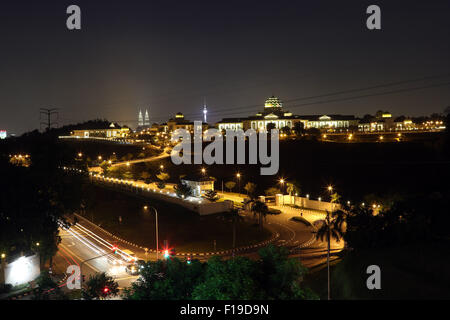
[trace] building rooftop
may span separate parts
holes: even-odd
[[[91,123],[85,124],[79,127],[74,128],[73,130],[99,130],[112,129],[116,129],[129,128],[126,126],[121,126],[117,123],[110,122],[112,123],[104,122],[99,122],[97,123]]]

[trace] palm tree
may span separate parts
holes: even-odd
[[[225,183],[225,187],[229,190],[230,193],[231,191],[236,185],[237,184],[233,181],[229,181]]]
[[[239,210],[235,208],[233,208],[229,211],[224,213],[223,216],[223,217],[231,222],[233,227],[233,237],[232,246],[234,250],[236,247],[236,234],[237,224],[238,222],[243,220],[243,217],[239,214]]]
[[[320,228],[316,232],[316,239],[323,241],[324,237],[327,242],[327,262],[328,284],[328,300],[332,299],[331,298],[330,293],[330,242],[332,238],[339,242],[343,236],[341,220],[338,215],[334,214],[334,212],[330,214],[330,211],[326,211],[327,213],[326,218],[324,222]]]
[[[294,194],[299,194],[300,192],[300,184],[296,181],[292,182],[287,182],[286,185],[286,190],[288,194],[292,196]]]
[[[254,216],[258,215],[259,220],[258,218],[260,228],[262,231],[263,227],[263,221],[266,217],[266,216],[269,211],[267,205],[259,200],[251,200],[248,202],[251,202],[251,210],[254,214]]]
[[[247,195],[251,198],[255,198],[256,196],[255,191],[256,193],[256,184],[251,182],[248,182],[244,187],[244,188],[247,192]]]

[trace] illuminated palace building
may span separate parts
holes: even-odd
[[[282,101],[276,97],[272,96],[265,101],[264,110],[256,114],[257,115],[244,118],[225,118],[216,124],[219,130],[236,130],[241,129],[245,131],[250,128],[259,131],[266,130],[268,124],[273,123],[276,129],[280,129],[287,127],[291,129],[294,128],[297,122],[302,122],[305,129],[312,128],[341,131],[355,127],[357,127],[358,121],[353,115],[307,115],[303,116],[299,115],[293,115],[291,112],[283,110]]]

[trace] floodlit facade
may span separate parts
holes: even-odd
[[[106,128],[84,129],[74,130],[71,134],[72,137],[85,138],[127,138],[130,133],[130,129],[127,127],[122,127],[117,124],[112,123]]]
[[[302,116],[301,117],[308,121],[307,122],[306,128],[315,128],[323,130],[344,130],[358,127],[358,119],[352,115],[348,115],[332,114],[330,115],[324,115],[320,116],[316,115]]]
[[[175,116],[175,117],[170,119],[165,123],[161,124],[163,131],[167,133],[172,132],[178,129],[184,129],[190,131],[188,132],[193,132],[194,128],[194,122],[189,120],[186,120],[183,114],[184,113],[178,112]],[[208,129],[208,124],[204,122],[202,124],[202,131],[204,131]]]
[[[267,126],[272,122],[277,130],[287,127],[291,129],[295,127],[296,123],[301,122],[304,128],[333,129],[348,129],[357,126],[358,120],[352,115],[295,115],[290,112],[283,109],[283,104],[281,100],[274,96],[272,96],[265,101],[264,110],[256,114],[256,115],[245,118],[225,118],[216,124],[217,128],[220,130],[237,130],[241,129],[245,131],[250,128],[258,131],[267,130]]]
[[[214,190],[214,182],[211,178],[207,177],[202,177],[194,175],[190,175],[181,179],[181,182],[190,186],[193,192],[193,196],[199,197],[200,196],[205,192],[210,190]]]
[[[257,131],[267,130],[267,127],[271,122],[277,130],[286,127],[291,129],[294,127],[296,122],[304,122],[305,125],[307,122],[299,118],[288,111],[283,110],[282,101],[273,95],[265,101],[264,110],[256,114],[256,115],[245,118],[225,118],[216,124],[217,128],[220,130],[237,130],[241,129],[245,131],[251,128]]]
[[[23,255],[10,259],[7,258],[2,260],[2,265],[0,271],[2,274],[0,278],[0,285],[2,281],[6,284],[10,284],[14,286],[20,285],[34,280],[40,275],[40,260],[38,254],[32,254],[30,255]]]

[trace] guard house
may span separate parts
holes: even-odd
[[[193,192],[193,196],[198,197],[200,197],[205,191],[214,190],[214,182],[210,177],[191,174],[193,175],[188,175],[182,178],[181,182],[190,186]]]

